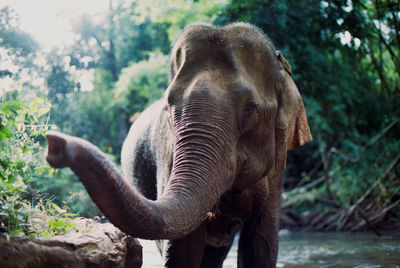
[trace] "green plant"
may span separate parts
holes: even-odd
[[[68,216],[67,212],[63,210],[49,200],[45,201],[41,200],[35,204],[23,197],[32,195],[28,192],[28,183],[33,180],[38,179],[47,174],[54,174],[54,169],[50,168],[44,161],[44,150],[38,141],[43,140],[44,134],[50,127],[47,123],[49,119],[48,112],[50,111],[51,105],[47,100],[37,97],[27,105],[20,101],[18,92],[10,92],[1,98],[0,113],[0,225],[0,232],[15,235],[23,233],[30,235],[35,235],[44,233],[55,234],[66,231],[68,227],[72,226],[68,223],[64,223],[59,219],[51,219],[48,224],[49,232],[35,228],[35,222],[31,220],[38,214],[49,214],[53,216]]]
[[[115,98],[119,100],[123,100],[124,109],[128,117],[143,110],[152,103],[160,98],[168,85],[168,77],[167,73],[168,69],[168,57],[159,51],[148,53],[148,59],[136,63],[132,63],[129,67],[123,69],[115,87]]]

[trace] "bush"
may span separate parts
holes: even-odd
[[[37,97],[28,105],[21,102],[17,92],[9,92],[1,98],[0,113],[0,227],[1,233],[15,235],[23,233],[27,235],[41,235],[48,236],[66,232],[72,226],[66,219],[77,214],[68,212],[67,207],[62,208],[31,187],[32,182],[52,177],[56,172],[44,161],[45,157],[44,150],[40,143],[44,141],[44,134],[50,127],[47,123],[49,119],[48,113],[51,105],[48,101]]]
[[[149,53],[148,59],[132,64],[128,68],[123,69],[119,79],[116,85],[116,98],[122,101],[123,103],[124,110],[127,116],[131,116],[138,112],[142,111],[149,105],[160,98],[168,85],[168,56],[164,55],[161,52],[157,51]]]

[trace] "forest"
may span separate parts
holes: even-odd
[[[400,228],[400,2],[393,0],[288,0],[282,1],[262,0],[206,0],[188,1],[178,0],[128,1],[110,0],[108,10],[94,17],[84,16],[73,22],[75,41],[72,45],[44,51],[33,37],[19,28],[19,14],[9,6],[0,3],[0,232],[7,235],[51,236],[66,232],[72,227],[68,217],[103,217],[89,197],[80,182],[69,169],[55,170],[45,162],[46,140],[43,134],[48,130],[56,130],[87,139],[107,153],[117,165],[120,161],[120,150],[131,124],[142,110],[161,97],[168,84],[168,59],[170,49],[178,35],[186,26],[198,22],[222,26],[232,22],[248,22],[262,29],[290,63],[295,81],[304,100],[313,141],[302,148],[289,152],[283,187],[281,227],[297,230],[338,231],[372,231],[378,234],[384,229]],[[38,223],[38,215],[47,214],[52,220]],[[81,78],[86,75],[93,79],[88,87]]]

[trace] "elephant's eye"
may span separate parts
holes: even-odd
[[[247,115],[251,115],[255,110],[256,109],[256,105],[253,103],[248,103],[245,108],[244,111]]]
[[[250,130],[257,120],[256,112],[257,108],[256,104],[252,102],[249,102],[245,107],[241,116],[239,126],[240,131],[243,133],[249,130]]]

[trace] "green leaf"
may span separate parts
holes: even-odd
[[[22,232],[22,230],[21,229],[18,229],[11,231],[11,235],[16,236],[21,234]]]
[[[52,207],[58,212],[61,213],[62,211],[62,210],[59,206],[54,203],[51,203]]]
[[[22,103],[18,101],[10,101],[2,104],[1,107],[0,111],[2,111],[7,117],[11,116],[12,111],[13,112],[16,113],[19,111],[23,110],[25,107],[26,106]]]
[[[30,137],[35,136],[37,136],[39,134],[37,130],[33,130],[30,134]]]
[[[6,127],[7,126],[1,125],[0,126],[0,140],[4,140],[12,136],[12,134],[11,130]]]
[[[38,174],[42,173],[47,170],[49,170],[49,167],[41,167],[36,169],[37,173]]]
[[[74,217],[79,215],[79,213],[64,213],[63,215],[67,217]]]
[[[45,102],[45,100],[41,98],[37,97],[29,104],[29,110],[33,111],[37,111],[39,105],[43,105]]]
[[[38,112],[38,117],[40,117],[45,114],[46,114],[50,111],[50,107],[43,107],[39,109]]]
[[[52,237],[53,235],[53,233],[45,232],[41,235],[43,235],[43,237]]]

